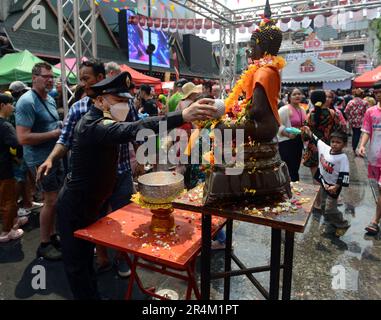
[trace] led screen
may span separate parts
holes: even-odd
[[[128,30],[128,38],[129,60],[130,62],[144,64],[149,65],[149,56],[146,52],[146,49],[149,43],[149,34],[148,29],[143,29],[140,25],[128,24],[127,28]],[[156,30],[151,30],[151,43],[155,45],[156,49],[152,56],[152,65],[155,66],[169,68],[170,66],[170,55],[168,43],[168,35],[162,31]],[[128,20],[128,16],[132,14],[130,11],[127,11],[127,22]]]

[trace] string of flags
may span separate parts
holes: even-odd
[[[130,0],[129,3],[133,3],[133,5],[126,5],[127,1],[128,0],[93,0],[96,6],[100,6],[101,4],[105,4],[116,12],[118,13],[123,10],[130,10],[135,12],[135,14],[138,14],[137,1],[138,0]],[[154,12],[158,10],[158,8],[156,5],[156,0],[151,0],[151,8]],[[175,12],[175,5],[170,3],[169,8],[170,12]],[[166,6],[163,3],[159,3],[161,11],[165,11]],[[144,11],[148,8],[145,4],[143,7],[142,7]]]
[[[221,25],[208,19],[191,19],[173,18],[147,17],[138,13],[137,0],[102,0],[93,0],[98,7],[101,3],[106,5],[118,13],[123,10],[130,10],[135,13],[135,16],[129,16],[129,24],[139,25],[143,28],[153,28],[166,31],[169,29],[171,32],[188,30],[203,31],[220,29]],[[336,29],[341,25],[351,21],[359,21],[365,18],[370,19],[381,17],[381,9],[375,9],[348,11],[338,14],[328,11],[318,15],[314,14],[299,16],[291,18],[283,18],[278,21],[278,25],[283,32],[290,30],[296,31],[302,28],[308,28],[313,22],[315,27],[321,27],[325,25],[330,25]],[[263,12],[257,12],[253,14],[237,17],[237,22],[236,27],[240,33],[251,32],[256,28],[256,21],[260,21]],[[166,7],[161,1],[151,0],[151,8],[153,9],[160,5],[162,11],[165,11]],[[175,4],[168,2],[168,6],[171,12],[175,12]],[[247,22],[238,23],[240,19],[247,21]],[[144,6],[141,8],[145,11],[148,7]],[[152,14],[155,15],[155,9]],[[128,7],[127,3],[131,4]]]

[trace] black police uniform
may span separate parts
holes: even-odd
[[[103,111],[92,105],[88,113],[83,116],[75,128],[72,147],[72,171],[68,176],[58,198],[57,206],[58,218],[58,223],[65,269],[73,295],[75,299],[99,299],[93,262],[94,244],[74,237],[74,231],[88,226],[96,221],[106,200],[112,193],[116,179],[118,151],[118,144],[133,142],[140,129],[151,129],[157,134],[159,130],[159,121],[167,121],[168,131],[183,124],[182,112],[175,112],[159,117],[150,117],[133,123],[121,122],[116,122],[109,117],[104,115]],[[115,86],[113,79],[107,79],[98,84],[106,88]]]

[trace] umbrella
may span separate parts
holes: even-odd
[[[381,80],[381,66],[378,66],[378,67],[370,71],[364,73],[358,77],[354,79],[353,86],[356,87],[372,87],[377,81]]]
[[[7,54],[3,56],[0,60],[0,85],[9,84],[14,81],[18,80],[24,82],[30,83],[32,79],[32,70],[33,66],[37,63],[44,62],[43,60],[34,55],[27,50],[23,50],[25,51],[15,53]],[[55,77],[59,77],[61,73],[60,69],[53,67],[52,66],[52,70]],[[77,80],[75,76],[72,75],[69,79],[70,83],[74,84]]]

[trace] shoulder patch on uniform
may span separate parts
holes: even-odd
[[[106,125],[110,125],[116,122],[115,120],[109,119],[105,119],[104,121],[103,119],[103,124]]]

